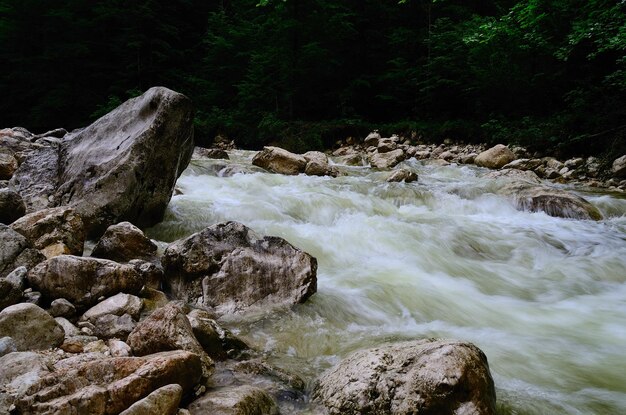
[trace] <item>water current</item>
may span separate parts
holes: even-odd
[[[546,214],[517,211],[511,201],[497,194],[498,182],[484,177],[486,170],[468,166],[442,166],[411,160],[401,164],[419,173],[418,183],[385,183],[386,173],[363,167],[338,166],[348,175],[336,178],[270,174],[251,166],[252,152],[234,151],[225,171],[226,161],[194,159],[177,183],[183,194],[173,197],[163,222],[148,231],[150,237],[166,242],[185,237],[209,225],[228,220],[239,221],[262,234],[279,236],[318,258],[318,291],[307,303],[277,313],[229,318],[223,323],[267,356],[272,363],[299,374],[311,384],[315,377],[353,351],[392,341],[433,337],[459,339],[476,343],[487,355],[496,386],[499,414],[626,414],[626,198],[606,193],[592,193],[570,187],[596,205],[606,218],[600,222],[550,217]],[[306,406],[295,412],[307,414]]]

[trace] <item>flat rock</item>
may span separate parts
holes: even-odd
[[[43,414],[60,414],[83,413],[93,415],[103,415],[118,414],[156,390],[166,385],[177,384],[181,386],[184,393],[189,393],[201,378],[200,360],[197,355],[184,351],[172,351],[141,357],[118,357],[92,360],[84,362],[76,360],[74,364],[68,364],[43,377],[26,391],[25,395],[19,398],[15,404],[19,412],[36,415]]]
[[[307,161],[304,156],[295,154],[278,147],[266,146],[263,150],[259,152],[253,157],[252,162],[253,165],[263,168],[271,172],[288,175],[296,175],[304,172],[307,164]]]
[[[0,312],[0,337],[10,336],[14,341],[19,351],[34,350],[43,350],[56,347],[63,343],[65,336],[64,329],[43,309],[33,304],[27,303],[20,303],[8,307]]]
[[[131,265],[121,264],[108,260],[67,255],[63,255],[49,259],[30,270],[27,277],[29,283],[49,299],[64,298],[68,300],[78,307],[87,307],[95,305],[100,297],[112,296],[121,292],[132,294],[139,293],[144,283],[142,277]]]
[[[21,234],[33,242],[34,247],[41,250],[53,245],[61,244],[67,247],[68,253],[74,255],[82,255],[84,244],[85,231],[83,222],[79,215],[72,209],[67,207],[57,207],[38,211],[27,215],[14,222],[11,226],[12,229]]]
[[[100,258],[109,259],[118,262],[128,262],[134,259],[150,260],[156,256],[157,246],[138,228],[129,222],[123,222],[109,226],[92,251],[92,256]]]
[[[252,386],[244,385],[242,386],[232,386],[210,391],[199,399],[193,402],[187,407],[191,415],[278,415],[278,407],[272,397],[263,390]]]
[[[26,211],[26,206],[21,196],[16,192],[6,188],[4,189],[0,189],[0,223],[8,225],[22,217]]]
[[[227,222],[211,226],[185,239],[171,243],[166,250],[162,259],[166,277],[166,287],[175,298],[191,303],[213,308],[220,314],[243,311],[252,307],[260,309],[297,304],[305,301],[317,290],[317,262],[315,258],[293,246],[280,237],[260,236],[242,224],[235,222]]]
[[[474,345],[461,341],[427,340],[403,342],[360,351],[352,354],[320,377],[314,390],[314,397],[326,407],[330,414],[356,415],[361,414],[408,414],[491,415],[496,413],[496,399],[494,385],[485,355]]]
[[[487,168],[498,169],[515,160],[516,158],[515,154],[506,146],[501,144],[499,144],[487,150],[482,152],[476,156],[474,163],[478,166]]]

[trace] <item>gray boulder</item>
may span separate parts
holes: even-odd
[[[33,211],[48,207],[67,205],[74,208],[83,219],[88,235],[100,235],[109,225],[125,220],[130,220],[140,226],[149,226],[158,222],[162,217],[173,191],[175,182],[189,162],[193,149],[193,112],[190,100],[182,95],[162,87],[155,87],[138,97],[130,100],[84,129],[66,135],[58,145],[43,146],[28,157],[16,172],[10,182],[23,196],[29,209]]]
[[[40,250],[48,257],[51,252],[57,252],[58,248],[52,249],[48,248],[57,245],[63,245],[59,251],[74,255],[82,255],[83,251],[85,234],[84,225],[82,219],[73,209],[66,207],[44,209],[27,215],[14,222],[10,227],[33,242],[34,247]]]
[[[304,172],[307,164],[307,161],[304,156],[292,153],[279,147],[266,146],[263,150],[259,152],[253,157],[252,162],[253,165],[260,167],[271,172],[288,175],[296,175]]]
[[[191,415],[278,415],[278,408],[275,401],[268,393],[261,389],[253,386],[243,385],[241,386],[231,386],[210,391],[199,399],[191,403],[188,408]]]
[[[29,283],[49,299],[64,298],[68,300],[78,307],[90,307],[99,302],[99,298],[111,296],[122,292],[132,294],[138,294],[144,283],[143,277],[131,265],[121,264],[108,260],[67,255],[62,255],[47,260],[30,270],[27,276]]]
[[[177,241],[169,245],[165,252],[162,260],[165,271],[167,288],[173,296],[186,302],[193,302],[206,307],[212,307],[220,314],[243,311],[251,307],[264,308],[291,305],[305,301],[317,290],[317,262],[315,258],[293,246],[280,237],[260,236],[242,224],[235,222],[227,222],[211,226],[185,239]]]
[[[20,303],[6,308],[0,312],[0,337],[10,336],[14,341],[19,351],[34,350],[43,350],[53,348],[62,344],[65,337],[65,333],[62,327],[44,310],[34,304],[26,303]]]
[[[354,353],[326,372],[320,377],[314,390],[314,398],[321,402],[331,414],[353,415],[362,414],[413,414],[464,415],[494,415],[496,411],[496,399],[494,385],[485,355],[474,345],[462,342],[430,339],[397,343]]]
[[[26,207],[22,198],[17,192],[4,188],[6,189],[0,189],[0,223],[8,225],[12,223],[23,216],[26,211]]]
[[[498,169],[515,160],[516,158],[515,154],[506,146],[501,144],[499,144],[487,150],[482,152],[476,157],[474,162],[477,166],[490,168],[494,169]]]
[[[45,256],[37,250],[33,248],[31,243],[23,236],[4,224],[0,224],[0,278],[6,276],[17,268],[23,266],[29,269],[33,267],[37,264],[45,260]]]
[[[139,228],[128,222],[123,222],[109,226],[92,251],[92,256],[100,258],[109,259],[118,262],[128,262],[134,259],[151,260],[156,256],[157,247]]]
[[[120,316],[127,314],[137,320],[143,307],[143,300],[136,296],[123,293],[119,293],[103,301],[92,307],[83,314],[82,320],[94,320],[105,315],[111,315]]]
[[[72,318],[76,313],[76,309],[74,305],[70,302],[63,298],[53,300],[51,303],[50,308],[48,311],[53,317],[61,317]]]
[[[0,277],[0,310],[18,303],[22,300],[22,296],[24,288],[24,283],[27,270],[24,266],[17,268],[6,276],[4,277]]]

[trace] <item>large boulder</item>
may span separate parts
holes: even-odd
[[[356,352],[322,375],[319,379],[314,391],[314,398],[321,402],[331,414],[353,415],[362,414],[390,414],[491,415],[496,414],[496,399],[494,385],[485,355],[474,345],[461,341],[427,340],[403,342]]]
[[[140,226],[149,226],[158,222],[162,217],[174,189],[175,182],[189,162],[194,146],[193,140],[192,105],[187,97],[162,87],[155,87],[138,97],[130,100],[84,129],[66,135],[58,146],[45,146],[31,154],[16,172],[11,180],[11,185],[17,188],[24,198],[29,209],[36,210],[47,207],[66,205],[73,207],[84,220],[87,233],[91,235],[100,234],[110,225],[127,219]]]
[[[328,156],[322,152],[316,151],[310,151],[303,154],[303,157],[306,159],[307,163],[305,167],[304,173],[308,175],[323,176],[329,175],[330,176],[337,176],[338,172],[330,166]]]
[[[156,310],[147,318],[138,324],[128,337],[127,342],[135,355],[142,356],[163,351],[178,350],[184,350],[192,352],[201,357],[204,376],[208,377],[212,374],[214,365],[213,361],[207,355],[194,335],[192,327],[181,306],[173,302]]]
[[[626,177],[626,155],[624,155],[614,160],[611,171],[614,177]]]
[[[211,226],[185,239],[177,241],[169,245],[162,259],[166,277],[167,288],[175,298],[213,308],[220,314],[242,311],[250,307],[261,308],[291,305],[303,302],[317,291],[317,262],[315,258],[293,246],[280,237],[260,236],[242,224],[235,222],[227,222]]]
[[[100,297],[108,297],[119,293],[138,294],[145,282],[143,276],[135,270],[132,265],[121,264],[108,260],[67,255],[62,255],[47,260],[30,270],[27,277],[30,284],[49,299],[64,298],[68,300],[78,307],[87,307],[92,306],[99,302]]]
[[[287,175],[296,175],[304,172],[307,164],[307,160],[304,156],[292,153],[279,147],[266,146],[263,150],[257,153],[252,160],[252,164],[272,172]]]
[[[67,207],[60,207],[41,210],[27,215],[14,222],[10,227],[33,242],[34,247],[42,251],[44,255],[48,252],[53,252],[48,248],[54,245],[63,245],[62,252],[74,255],[82,255],[84,244],[84,227],[83,222],[79,215],[72,209]]]
[[[22,197],[18,193],[8,189],[0,189],[0,223],[7,224],[7,225],[12,223],[23,216],[26,211],[26,207]]]
[[[20,397],[15,403],[18,413],[26,413],[34,415],[53,414],[76,414],[105,415],[118,414],[156,390],[170,384],[177,384],[181,386],[184,394],[190,393],[201,377],[200,358],[195,354],[184,351],[172,351],[141,357],[120,357],[104,359],[100,358],[85,362],[78,360],[73,364],[63,365],[53,372],[44,376],[27,390],[24,396]]]
[[[500,144],[480,153],[475,159],[474,163],[478,166],[496,169],[500,168],[513,161],[517,158],[513,152],[506,146],[501,144]]]
[[[33,248],[31,243],[23,236],[4,224],[0,224],[0,277],[4,277],[20,266],[25,266],[28,270],[45,259],[45,256],[37,250]]]
[[[188,409],[191,415],[278,415],[279,411],[275,401],[268,393],[261,389],[253,386],[244,385],[240,386],[231,386],[211,391],[189,405]]]
[[[42,350],[56,347],[62,344],[65,336],[64,330],[55,320],[55,319],[44,310],[34,304],[26,303],[20,303],[8,307],[0,312],[0,337],[10,336],[14,341],[19,351],[36,350]]]
[[[389,169],[393,167],[405,159],[406,157],[402,149],[396,149],[391,151],[383,153],[376,153],[371,156],[370,161],[371,165],[379,169]]]
[[[156,256],[157,247],[139,228],[128,222],[123,222],[109,226],[92,251],[92,256],[100,258],[108,259],[119,262],[128,262],[134,259],[151,260]]]

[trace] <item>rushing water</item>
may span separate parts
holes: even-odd
[[[626,199],[606,194],[584,194],[607,218],[599,222],[554,218],[541,213],[518,212],[508,200],[495,194],[499,183],[484,178],[485,170],[464,166],[437,166],[412,160],[403,164],[419,173],[418,183],[385,183],[386,173],[363,167],[341,167],[349,175],[339,178],[279,175],[262,172],[250,166],[251,152],[231,152],[231,164],[253,173],[219,177],[224,161],[194,160],[178,182],[183,194],[173,197],[164,222],[147,232],[155,239],[173,241],[220,221],[236,220],[263,234],[280,236],[318,258],[318,292],[305,304],[274,314],[231,319],[225,323],[280,366],[300,374],[309,382],[354,350],[396,340],[435,337],[460,339],[476,343],[487,355],[496,386],[500,414],[626,414]]]

